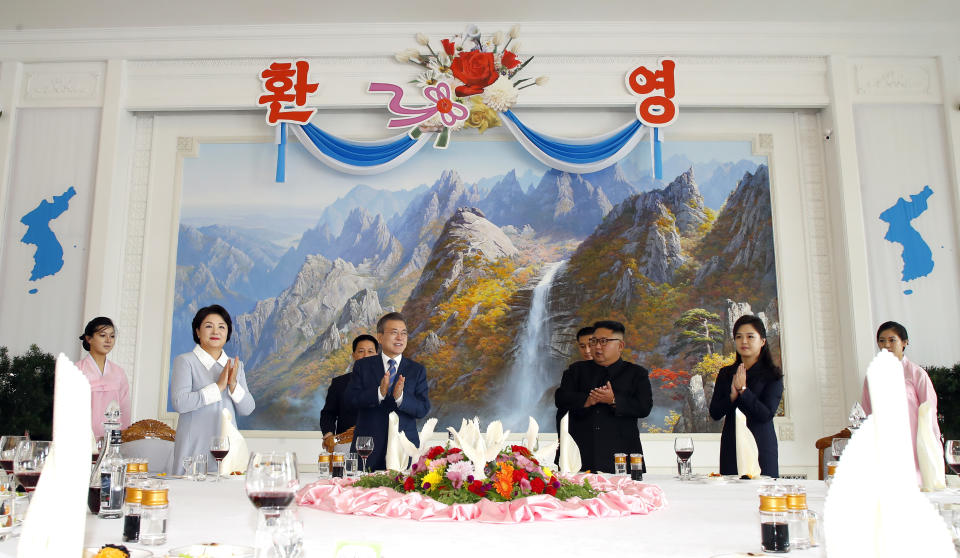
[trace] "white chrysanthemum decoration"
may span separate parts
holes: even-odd
[[[501,75],[496,82],[485,88],[482,97],[483,103],[496,111],[501,112],[505,111],[512,107],[516,102],[518,98],[518,91],[514,86],[509,77]]]

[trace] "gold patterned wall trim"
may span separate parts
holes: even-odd
[[[175,431],[169,426],[162,422],[152,419],[144,419],[133,424],[122,432],[122,443],[149,438],[161,439],[171,441],[175,441]]]

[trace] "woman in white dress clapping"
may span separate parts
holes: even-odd
[[[222,349],[232,334],[232,323],[229,313],[221,305],[211,305],[198,310],[192,322],[193,338],[197,344],[192,351],[177,356],[173,364],[171,386],[172,407],[179,413],[174,452],[174,469],[176,474],[183,474],[183,458],[209,454],[211,439],[220,435],[221,409],[228,409],[235,423],[237,415],[248,416],[255,408],[254,398],[247,387],[243,366],[238,357],[231,359]],[[217,463],[208,457],[208,470],[214,470]]]

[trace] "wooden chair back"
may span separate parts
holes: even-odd
[[[817,440],[815,444],[816,448],[818,451],[818,468],[819,480],[824,480],[826,472],[826,464],[829,459],[825,459],[825,452],[831,449],[834,438],[845,438],[849,439],[851,436],[851,432],[847,427],[833,435],[824,437]],[[828,456],[832,459],[832,455]]]

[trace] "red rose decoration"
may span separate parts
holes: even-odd
[[[554,486],[550,486],[545,488],[544,492],[552,496],[556,496],[557,489]]]
[[[461,453],[463,451],[459,448],[458,448],[454,447],[456,448],[452,448],[446,452],[449,455],[457,453]]]
[[[487,52],[470,51],[461,53],[451,62],[451,70],[454,76],[465,85],[456,87],[455,92],[458,97],[465,97],[482,93],[485,87],[494,83],[499,77],[495,64],[493,53]]]
[[[530,451],[524,446],[520,445],[512,445],[511,450],[515,453],[519,453],[526,457],[530,457],[531,455]]]
[[[404,482],[403,486],[404,490],[409,491],[413,490],[415,487],[415,480],[411,477],[407,477]]]
[[[539,477],[535,477],[531,483],[531,487],[532,491],[538,494],[542,494],[544,491],[546,486],[543,480]]]
[[[515,67],[520,64],[520,61],[513,52],[507,50],[503,52],[501,60],[502,65],[509,69],[513,69]]]
[[[441,43],[447,55],[453,56],[455,52],[455,46],[454,42],[447,39],[441,39]]]
[[[444,453],[444,448],[440,446],[433,446],[429,451],[427,455],[427,459],[434,459],[440,455]]]

